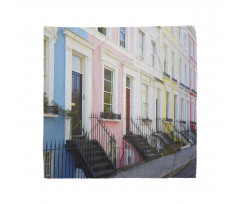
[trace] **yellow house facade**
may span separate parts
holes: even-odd
[[[181,27],[161,27],[160,36],[161,34],[161,50],[162,74],[162,78],[164,82],[162,102],[163,106],[162,115],[162,125],[163,131],[171,136],[174,141],[179,141],[179,144],[182,145],[181,136],[176,136],[175,130],[180,128],[181,124],[186,122],[187,113],[186,112],[187,108],[186,107],[187,102],[186,97],[187,90],[185,84],[187,84],[187,71],[187,67],[184,65],[187,64],[187,59],[185,59],[184,46],[187,46],[183,42],[183,33],[185,35]]]

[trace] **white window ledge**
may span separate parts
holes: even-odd
[[[58,118],[59,116],[60,115],[52,114],[44,114],[44,117],[54,118]]]
[[[100,119],[101,121],[108,122],[120,122],[122,120],[116,119]]]

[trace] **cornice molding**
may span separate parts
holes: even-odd
[[[116,58],[114,59],[120,61],[120,57],[109,50],[104,47],[101,46],[100,48],[101,52],[103,52],[113,58]]]
[[[68,36],[74,39],[80,43],[86,46],[91,49],[95,49],[96,48],[95,45],[94,45],[81,37],[73,32],[66,28],[63,29],[63,34]]]
[[[136,72],[140,71],[139,70],[138,68],[133,65],[134,64],[124,62],[123,64],[124,68],[127,68]]]

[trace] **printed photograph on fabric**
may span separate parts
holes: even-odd
[[[175,26],[135,27],[93,27],[89,28],[67,27],[43,27],[43,117],[44,121],[43,142],[43,178],[196,178],[197,115],[197,46],[196,31],[194,26]]]

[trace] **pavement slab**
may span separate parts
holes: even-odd
[[[175,154],[173,154],[161,157],[157,159],[144,163],[133,168],[129,170],[120,172],[115,176],[111,178],[161,178],[179,168],[196,158],[196,146],[191,146],[178,152]]]

